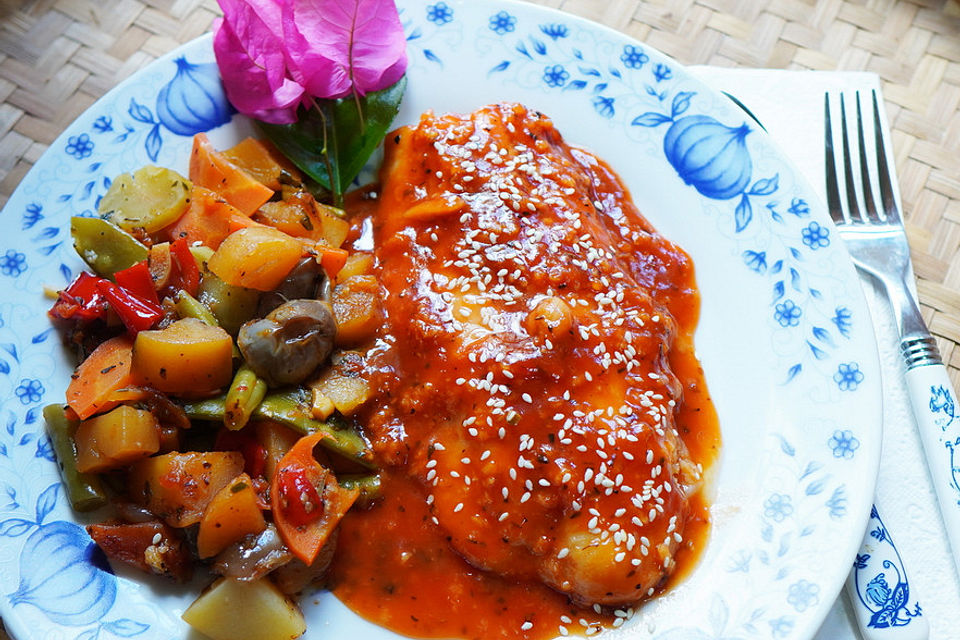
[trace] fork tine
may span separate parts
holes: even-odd
[[[828,209],[835,224],[840,225],[845,223],[844,217],[840,200],[833,139],[829,93],[824,93],[825,103],[824,107],[825,119],[825,158],[826,188]]]
[[[886,217],[889,222],[900,222],[900,215],[893,196],[891,178],[891,173],[888,165],[882,125],[881,123],[876,91],[874,90],[872,94],[873,115],[876,144],[877,161],[881,199]]]
[[[850,144],[845,106],[844,95],[840,93],[842,146],[845,184],[849,216],[852,223],[856,223],[863,222],[863,217],[858,204],[853,176],[854,172],[851,159]]]
[[[875,204],[868,165],[859,92],[855,92],[856,108],[857,134],[858,140],[861,181],[864,203],[864,209],[861,213],[868,223],[878,223],[882,222],[877,208]]]

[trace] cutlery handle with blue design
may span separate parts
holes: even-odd
[[[913,593],[902,559],[890,533],[882,521],[876,507],[873,506],[862,544],[847,582],[847,587],[863,640],[929,640],[929,625],[920,605]]]
[[[901,338],[901,351],[906,367],[905,377],[927,464],[939,505],[956,570],[960,568],[960,410],[957,406],[956,393],[947,373],[946,367],[942,363],[934,340],[929,334],[923,335],[914,334]]]

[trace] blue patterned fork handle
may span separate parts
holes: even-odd
[[[847,583],[847,588],[864,640],[927,640],[929,636],[929,625],[920,605],[911,592],[907,573],[899,552],[888,530],[880,518],[877,509],[873,506],[865,535]]]

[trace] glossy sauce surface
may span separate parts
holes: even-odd
[[[616,175],[594,155],[566,144],[547,118],[517,105],[492,105],[467,116],[423,116],[418,126],[402,129],[388,141],[381,196],[371,218],[386,319],[378,344],[368,355],[368,374],[379,394],[361,420],[384,467],[384,500],[367,512],[352,513],[344,522],[331,586],[339,597],[365,617],[410,636],[477,638],[549,637],[595,625],[614,625],[632,606],[666,587],[673,576],[680,575],[704,544],[709,516],[702,495],[702,472],[716,457],[720,431],[691,344],[699,307],[690,257],[657,234],[637,211]]]

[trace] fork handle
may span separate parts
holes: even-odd
[[[956,393],[947,373],[946,367],[941,363],[933,338],[928,335],[921,337],[907,337],[901,340],[901,349],[907,369],[905,376],[912,405],[930,474],[939,504],[956,569],[960,569],[960,408],[957,404]]]
[[[847,581],[847,589],[863,640],[929,640],[929,625],[915,593],[911,588],[907,571],[889,530],[881,519],[874,504],[862,543]]]

